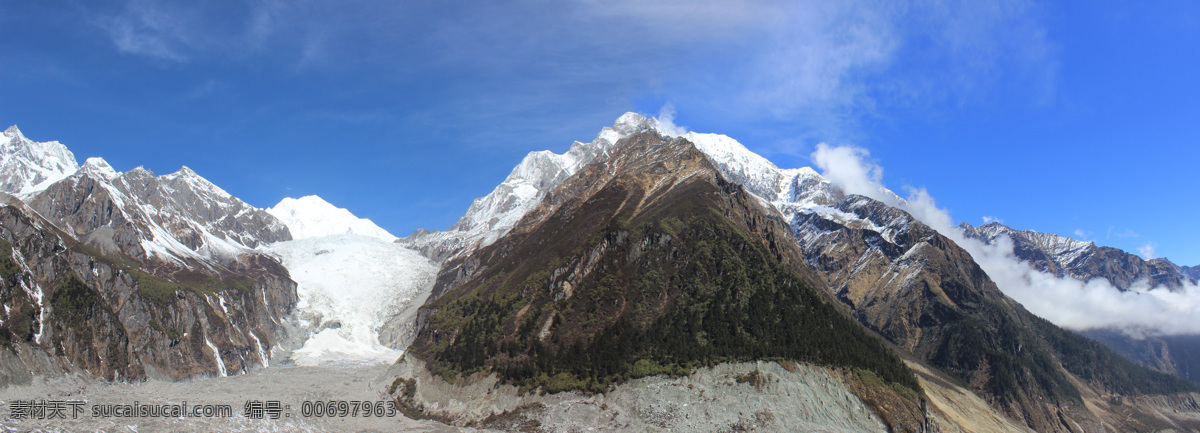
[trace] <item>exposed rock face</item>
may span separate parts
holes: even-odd
[[[105,255],[77,241],[15,200],[10,200],[0,208],[0,238],[12,247],[1,260],[12,262],[4,280],[4,330],[0,330],[0,339],[7,337],[21,350],[44,351],[57,358],[61,368],[83,371],[106,380],[136,380],[148,377],[180,379],[202,374],[232,374],[269,363],[269,349],[278,337],[281,319],[291,312],[297,301],[295,287],[280,264],[262,255],[242,255],[227,261],[221,269],[160,267],[153,274],[143,271],[139,263],[121,255]],[[10,370],[12,381],[28,380]]]
[[[85,165],[83,170],[49,187],[29,200],[30,207],[104,254],[122,254],[140,260],[154,258],[161,261],[185,265],[190,262],[219,263],[232,260],[261,244],[290,240],[291,236],[286,226],[265,211],[248,205],[207,181],[186,167],[175,173],[156,177],[147,170],[139,168],[108,178]]]
[[[714,367],[705,367],[681,377],[656,376],[632,380],[605,393],[589,395],[572,392],[552,394],[521,394],[517,388],[505,384],[494,375],[480,375],[452,384],[429,374],[421,361],[406,357],[390,368],[389,375],[400,378],[394,384],[398,396],[407,407],[429,408],[428,413],[453,423],[482,419],[481,427],[511,431],[537,427],[541,431],[671,431],[694,432],[745,431],[780,432],[803,431],[841,432],[887,432],[887,427],[871,408],[851,391],[852,385],[835,370],[800,364],[767,362],[722,364]]]
[[[1038,270],[1060,277],[1067,276],[1083,281],[1102,277],[1121,290],[1127,290],[1136,282],[1140,280],[1156,286],[1178,289],[1185,284],[1195,284],[1197,278],[1190,269],[1176,265],[1164,259],[1145,260],[1140,257],[1115,248],[1098,246],[1091,242],[1086,242],[1060,236],[1027,230],[1015,230],[997,222],[993,222],[976,228],[964,223],[960,225],[966,236],[983,240],[989,244],[997,242],[1000,237],[1008,237],[1013,243],[1015,256]]]

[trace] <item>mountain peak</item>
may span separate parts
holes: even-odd
[[[651,129],[655,126],[651,121],[641,114],[633,112],[627,112],[618,118],[614,124],[613,129],[624,135],[631,135],[646,130]]]
[[[283,199],[275,206],[265,210],[284,223],[292,234],[293,239],[317,238],[331,235],[352,234],[378,238],[390,242],[397,238],[368,219],[357,217],[345,208],[339,208],[314,194],[297,199],[288,197]]]
[[[446,231],[413,234],[401,241],[407,245],[440,260],[472,249],[488,245],[504,235],[544,198],[545,194],[595,160],[614,151],[616,143],[624,138],[644,132],[652,132],[664,137],[681,137],[692,143],[726,176],[735,182],[743,184],[754,195],[778,205],[785,201],[803,208],[834,202],[828,181],[808,167],[783,170],[730,137],[718,134],[682,133],[683,128],[673,127],[667,119],[661,121],[632,111],[619,116],[611,127],[604,127],[592,142],[575,142],[566,153],[558,154],[548,151],[530,152],[491,193],[474,201],[464,216]]]
[[[4,135],[8,137],[15,137],[24,138],[23,134],[22,134],[17,125],[13,125],[4,130]]]
[[[227,192],[185,165],[174,173],[162,176],[163,180],[169,182],[180,182],[184,183],[194,191],[210,194],[223,199],[228,199],[233,197]]]
[[[79,169],[83,172],[105,180],[111,181],[121,174],[105,161],[102,157],[91,157],[86,160],[84,165]]]
[[[56,141],[36,142],[25,137],[14,124],[4,131],[5,140],[0,141],[0,191],[6,192],[24,200],[45,189],[54,183],[75,173],[80,168],[74,156],[63,144]]]

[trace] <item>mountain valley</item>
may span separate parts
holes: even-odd
[[[10,399],[26,393],[63,393],[66,388],[103,389],[127,382],[144,390],[203,384],[255,383],[284,393],[295,388],[270,384],[281,370],[317,381],[322,374],[342,376],[351,388],[328,388],[393,401],[407,417],[440,421],[396,421],[407,429],[575,430],[788,431],[798,428],[833,431],[1200,431],[1200,393],[1191,372],[1200,354],[1194,335],[1107,328],[1068,330],[1034,314],[1013,297],[978,249],[1011,246],[1010,259],[1053,277],[1086,282],[1097,278],[1122,291],[1187,291],[1196,286],[1196,269],[1063,237],[990,225],[945,227],[884,187],[856,195],[811,168],[781,169],[727,136],[664,129],[657,119],[627,112],[589,143],[575,142],[566,153],[532,152],[489,195],[476,199],[457,223],[443,231],[418,230],[403,239],[316,196],[287,198],[267,210],[250,206],[186,167],[164,176],[139,167],[122,174],[97,157],[80,166],[62,143],[29,141],[15,126],[4,132],[0,217],[0,303],[0,378]],[[309,431],[338,430],[337,424],[302,424]],[[298,426],[279,422],[261,428],[282,431]],[[148,421],[149,430],[170,428]],[[352,428],[382,428],[369,422]]]

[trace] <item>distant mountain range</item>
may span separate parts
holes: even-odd
[[[295,282],[277,258],[258,250],[268,244],[331,234],[360,234],[390,241],[396,238],[377,226],[313,196],[285,200],[272,209],[258,209],[241,201],[187,167],[166,175],[156,175],[142,166],[121,174],[100,157],[88,158],[81,167],[63,143],[30,141],[15,125],[4,132],[0,144],[0,188],[5,194],[0,234],[6,273],[0,297],[6,307],[0,315],[0,341],[15,352],[0,351],[0,373],[8,383],[28,382],[31,373],[82,370],[101,378],[131,380],[149,377],[180,379],[203,374],[232,375],[269,362],[273,347],[286,335],[285,319],[293,312],[298,300]]]
[[[315,196],[284,200],[269,210],[250,206],[186,167],[162,176],[140,167],[120,174],[99,157],[80,165],[62,143],[29,141],[15,126],[5,131],[0,146],[0,280],[0,344],[0,375],[5,383],[29,383],[34,375],[78,371],[110,380],[230,375],[267,365],[286,334],[300,297],[284,257],[309,281],[323,282],[322,248],[344,248],[339,267],[355,252],[387,250],[355,241],[286,242],[350,234],[376,238],[418,251],[441,266],[435,283],[425,291],[388,297],[414,303],[377,328],[384,344],[409,351],[393,368],[390,391],[407,415],[466,425],[499,427],[556,422],[551,409],[583,406],[613,419],[633,418],[627,428],[682,429],[692,421],[745,429],[789,431],[781,420],[833,431],[859,431],[836,419],[780,409],[808,404],[771,390],[782,375],[817,369],[825,391],[804,397],[853,408],[888,431],[1132,431],[1170,429],[1200,432],[1200,396],[1190,374],[1200,347],[1195,336],[1129,335],[1118,328],[1071,332],[1035,316],[1007,295],[957,240],[1012,241],[1014,258],[1050,275],[1081,280],[1101,278],[1124,291],[1142,282],[1174,291],[1196,286],[1198,270],[1072,239],[995,225],[959,226],[952,237],[907,212],[905,201],[883,188],[869,197],[847,193],[811,168],[781,169],[727,136],[662,129],[657,120],[628,112],[589,143],[575,142],[567,153],[531,152],[490,194],[474,201],[461,219],[445,231],[419,230],[402,239]],[[692,381],[678,391],[702,402],[706,388],[746,386],[770,396],[720,407],[708,402],[708,421],[670,415],[645,404],[628,413],[621,402],[564,400],[567,391],[599,395],[670,380]],[[748,371],[716,382],[696,376],[705,368],[775,362],[779,368]],[[400,266],[428,266],[423,259],[404,258]],[[395,272],[414,281],[431,271]],[[336,329],[341,323],[318,323],[320,329]]]
[[[780,169],[726,136],[691,133],[676,138],[657,128],[656,120],[629,113],[589,143],[575,143],[566,155],[533,152],[488,196],[476,201],[457,225],[444,232],[418,232],[400,241],[445,262],[429,300],[419,314],[419,335],[397,369],[397,398],[415,412],[458,423],[482,422],[489,412],[451,403],[469,400],[470,394],[449,384],[484,374],[518,389],[606,391],[632,378],[717,362],[751,358],[779,358],[871,372],[894,392],[858,391],[893,431],[923,431],[933,424],[972,430],[946,406],[915,410],[926,397],[905,400],[905,390],[943,390],[935,377],[897,371],[887,356],[865,359],[850,355],[874,343],[844,335],[838,356],[812,346],[804,322],[822,309],[785,312],[810,293],[833,300],[840,313],[816,322],[838,323],[837,317],[851,318],[890,347],[915,372],[940,371],[992,404],[992,409],[1039,431],[1089,431],[1106,425],[1133,430],[1163,423],[1198,428],[1185,417],[1159,417],[1152,401],[1193,401],[1147,397],[1195,392],[1193,384],[1138,366],[1100,344],[1036,317],[1002,293],[966,250],[904,210],[864,196],[849,195],[809,168]],[[545,401],[516,393],[500,411],[533,423],[547,419],[521,407]],[[1154,267],[1095,264],[1130,282],[1152,274]],[[763,318],[772,330],[794,337],[778,340],[756,333]],[[901,199],[885,189],[879,195],[902,205]],[[1187,282],[1181,271],[1162,281]],[[1046,261],[1069,270],[1074,262]],[[1091,253],[1092,261],[1120,260]],[[1136,421],[1115,414],[1140,412]],[[758,295],[776,300],[758,305]]]
[[[1065,276],[1084,281],[1094,278],[1103,278],[1120,290],[1129,290],[1135,281],[1146,281],[1153,287],[1159,286],[1177,290],[1187,284],[1196,285],[1196,267],[1179,266],[1163,258],[1146,259],[1112,247],[1098,246],[1093,243],[1056,235],[1026,230],[1015,230],[996,221],[977,227],[964,223],[960,225],[968,237],[979,239],[991,244],[996,242],[1000,237],[1007,237],[1014,242],[1013,254],[1036,269],[1061,277]]]

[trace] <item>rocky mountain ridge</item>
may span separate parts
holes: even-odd
[[[297,302],[295,284],[276,259],[253,251],[261,244],[291,239],[288,228],[270,214],[248,205],[186,167],[172,174],[157,176],[142,166],[121,174],[101,158],[89,158],[82,167],[60,142],[33,142],[13,127],[4,133],[7,140],[0,157],[6,165],[1,190],[18,192],[22,197],[8,196],[3,205],[0,235],[10,247],[2,259],[11,261],[14,270],[5,288],[5,323],[14,327],[0,333],[17,352],[46,352],[60,370],[76,370],[108,380],[136,380],[149,377],[180,379],[203,374],[228,375],[269,363],[271,346],[282,336],[282,324]],[[37,370],[28,357],[7,366],[12,380],[25,380],[18,370]]]
[[[269,350],[277,338],[281,322],[296,304],[295,287],[282,267],[263,256],[247,255],[227,264],[223,272],[215,275],[194,272],[176,273],[171,280],[146,273],[138,263],[119,256],[101,254],[70,236],[11,196],[0,208],[0,235],[8,249],[0,260],[8,270],[3,290],[4,316],[0,337],[9,349],[19,352],[45,352],[58,358],[56,367],[66,371],[79,370],[106,380],[137,380],[151,377],[176,380],[203,374],[229,375],[269,363]],[[12,382],[27,379],[18,369],[32,367],[23,362],[3,372]]]
[[[1028,230],[1015,230],[996,221],[976,227],[963,223],[959,226],[968,237],[982,240],[990,245],[997,242],[1001,236],[1011,239],[1014,244],[1013,255],[1037,269],[1061,277],[1066,276],[1083,281],[1095,278],[1103,278],[1120,290],[1129,290],[1134,283],[1140,281],[1147,282],[1150,288],[1160,286],[1175,290],[1186,284],[1195,285],[1197,281],[1192,268],[1177,265],[1161,258],[1147,260],[1119,249],[1097,245],[1093,242],[1081,241],[1067,237]]]

